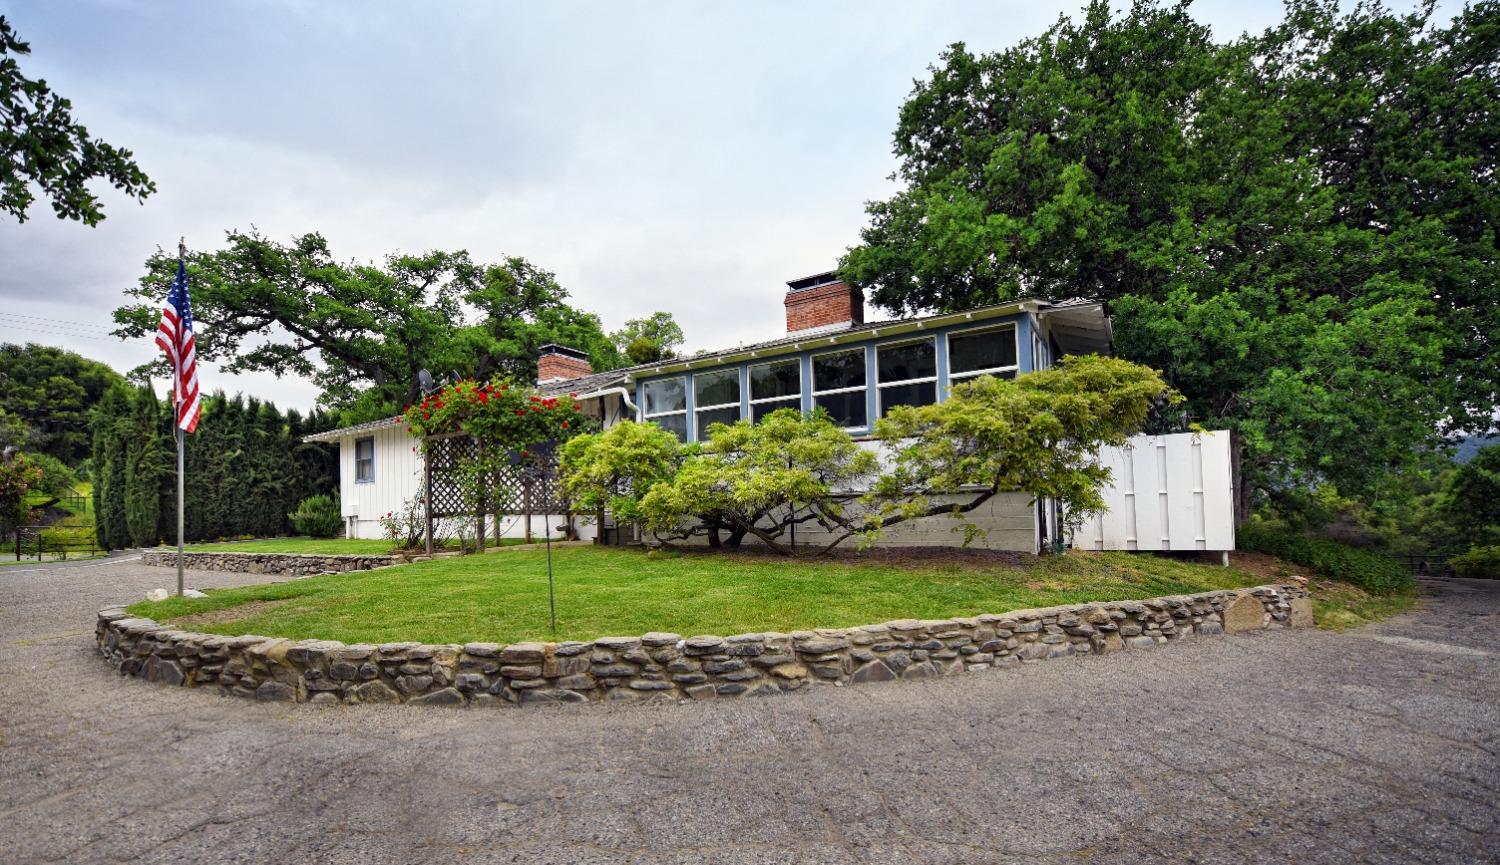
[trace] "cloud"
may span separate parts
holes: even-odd
[[[22,67],[67,95],[93,133],[132,149],[161,190],[142,207],[107,193],[107,220],[95,229],[57,221],[42,207],[24,225],[0,221],[0,301],[9,312],[75,324],[74,334],[98,334],[151,251],[184,235],[193,247],[217,246],[225,229],[255,226],[279,239],[321,230],[339,257],[371,260],[397,250],[466,249],[482,261],[518,254],[556,272],[581,306],[599,313],[609,328],[657,309],[674,312],[692,348],[713,348],[774,337],[783,329],[784,280],[829,268],[858,236],[866,200],[890,194],[890,137],[902,99],[946,44],[962,39],[976,50],[996,50],[1036,33],[1075,4],[872,3],[794,4],[448,4],[156,3],[12,4],[0,0],[0,9],[34,48]],[[244,390],[285,405],[309,407],[317,391],[306,382],[213,375],[208,385]],[[1279,19],[1280,3],[1220,3],[1195,5],[1195,13],[1232,33]],[[79,338],[73,348],[125,369],[151,358],[151,347]],[[0,339],[66,342],[41,329],[26,329],[0,318]]]

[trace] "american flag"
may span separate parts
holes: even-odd
[[[178,271],[166,300],[155,341],[162,348],[173,368],[173,390],[179,428],[189,433],[194,432],[199,421],[200,406],[195,347],[187,279],[183,260],[179,258]]]

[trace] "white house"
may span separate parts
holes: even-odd
[[[585,354],[565,347],[547,345],[538,359],[538,385],[545,394],[574,394],[585,410],[607,426],[625,418],[656,423],[688,442],[700,439],[712,423],[758,418],[781,407],[824,408],[856,438],[869,438],[875,420],[897,405],[922,405],[945,399],[954,383],[978,375],[1010,376],[1050,367],[1061,355],[1108,352],[1111,348],[1111,324],[1101,304],[1094,301],[1025,299],[965,312],[865,323],[862,293],[828,272],[790,281],[784,301],[788,333],[768,342],[595,374]],[[380,537],[380,517],[424,492],[423,456],[400,417],[310,435],[307,440],[339,443],[342,510],[350,537]],[[1024,493],[996,497],[968,517],[987,532],[977,543],[991,548],[1035,552],[1053,543],[1060,516],[1050,502],[1031,503]],[[880,543],[899,546],[956,544],[955,521],[945,516],[903,523],[885,532]],[[501,520],[500,534],[517,537],[526,531],[522,516]],[[544,521],[556,533],[565,516],[532,517],[532,534],[540,535]],[[574,522],[581,537],[592,538],[598,529],[589,521]],[[818,535],[802,531],[799,543],[817,543]]]

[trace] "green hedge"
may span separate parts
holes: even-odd
[[[1469,578],[1500,578],[1500,545],[1476,547],[1461,555],[1454,557],[1449,561],[1458,576]]]
[[[1382,594],[1408,593],[1415,591],[1415,581],[1408,569],[1385,555],[1356,548],[1330,540],[1312,537],[1262,522],[1249,522],[1237,532],[1237,544],[1240,549],[1267,553],[1313,569],[1321,576],[1355,585],[1371,593]]]

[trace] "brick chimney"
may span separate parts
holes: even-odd
[[[864,322],[863,291],[848,285],[832,272],[828,272],[787,282],[789,290],[784,300],[788,335],[842,330]]]
[[[538,373],[538,385],[554,381],[569,379],[591,374],[593,371],[587,354],[579,350],[555,344],[548,344],[540,347],[537,365]]]

